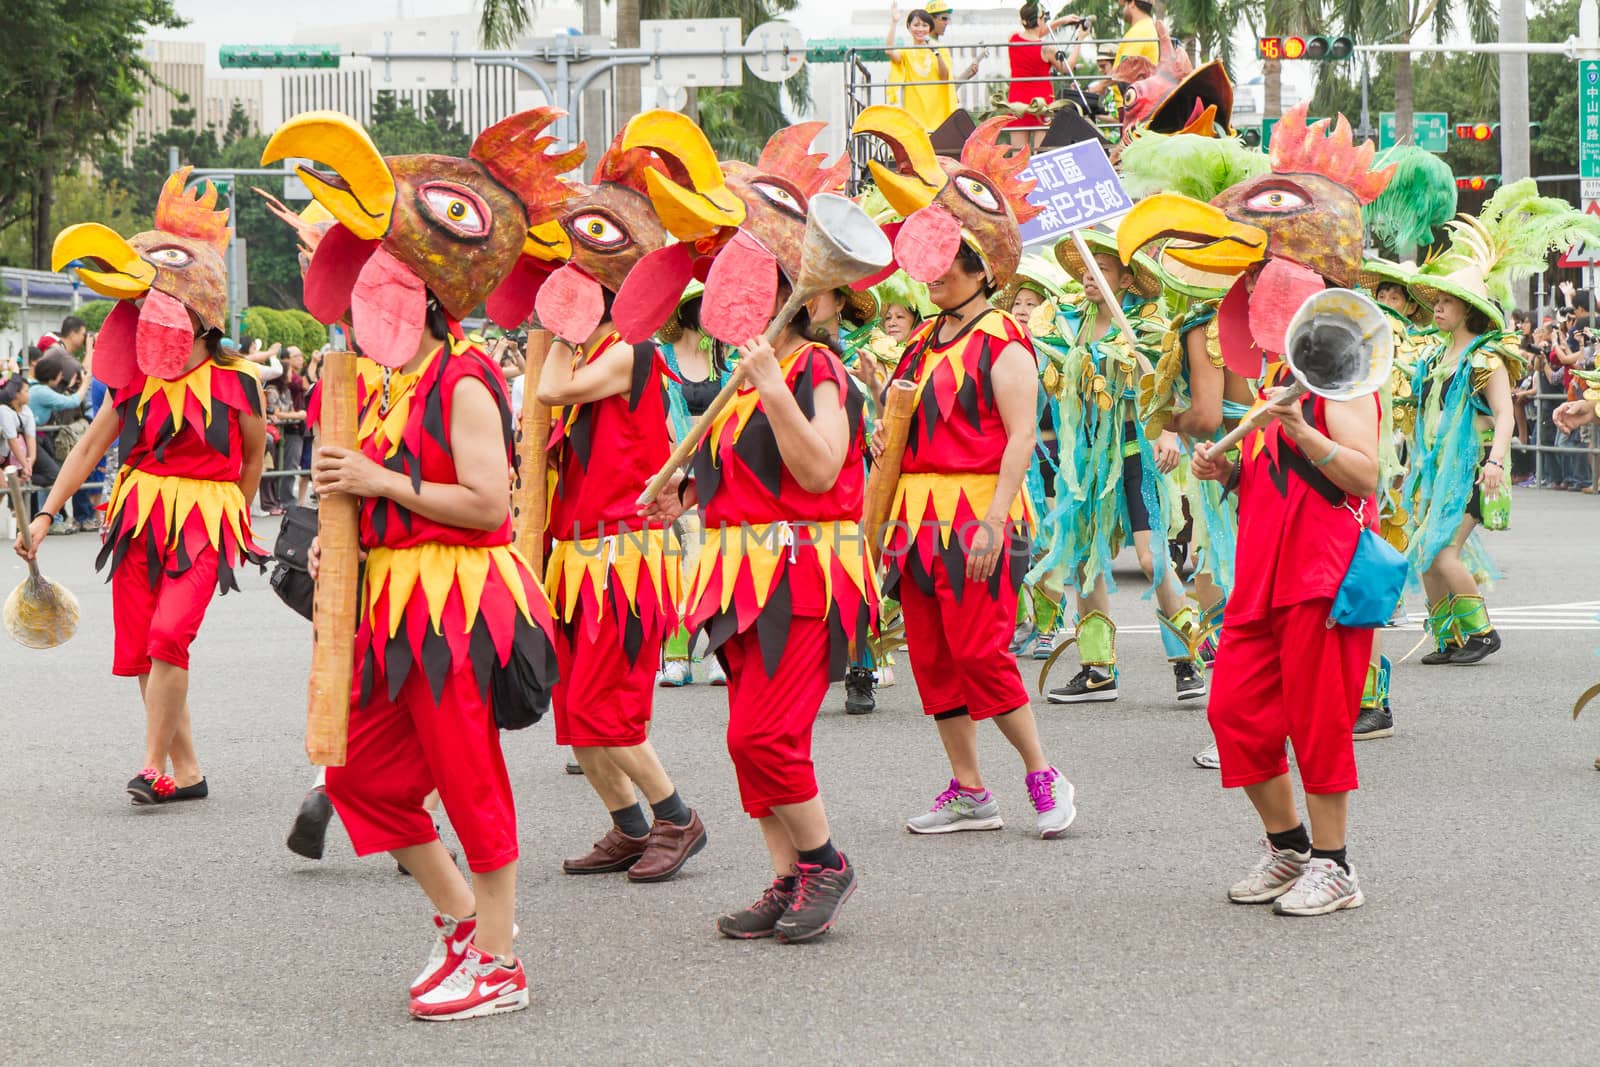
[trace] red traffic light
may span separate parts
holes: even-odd
[[[1283,58],[1292,60],[1301,58],[1305,55],[1307,47],[1305,40],[1300,37],[1289,37],[1283,39]]]
[[[1483,142],[1492,139],[1498,130],[1498,124],[1477,123],[1475,124],[1457,124],[1455,128],[1455,135],[1458,140]]]
[[[1493,188],[1500,183],[1500,175],[1474,175],[1470,176],[1458,177],[1455,183],[1458,190],[1476,192],[1483,192]]]

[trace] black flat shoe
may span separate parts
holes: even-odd
[[[135,806],[147,806],[163,803],[172,798],[177,786],[171,777],[152,768],[146,768],[127,782],[126,791]]]
[[[178,788],[166,799],[170,801],[177,801],[203,799],[207,797],[209,792],[206,778],[202,777],[201,781],[192,785]]]
[[[326,832],[333,813],[331,802],[322,788],[318,787],[309,792],[303,800],[286,843],[290,851],[309,859],[320,860],[324,852]]]
[[[1478,663],[1501,648],[1501,640],[1497,632],[1491,629],[1485,633],[1469,637],[1461,648],[1457,649],[1448,662],[1457,665],[1468,665]]]

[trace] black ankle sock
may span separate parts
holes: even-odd
[[[649,824],[640,805],[636,803],[624,808],[610,812],[614,825],[629,837],[638,838],[648,835],[649,831]]]
[[[1311,849],[1310,837],[1303,823],[1289,830],[1278,832],[1269,832],[1267,836],[1269,841],[1276,850],[1290,850],[1303,853]]]
[[[798,858],[801,863],[817,865],[824,869],[833,870],[841,869],[845,866],[843,858],[834,845],[831,838],[815,849],[798,851]]]
[[[692,820],[692,812],[683,801],[677,790],[659,802],[651,804],[652,814],[656,820],[670,823],[679,826],[687,826]]]
[[[1331,860],[1347,873],[1350,873],[1346,855],[1346,848],[1342,847],[1338,849],[1323,849],[1311,848],[1311,857]]]

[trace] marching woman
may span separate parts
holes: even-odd
[[[688,594],[690,628],[707,634],[728,675],[729,717],[727,741],[745,811],[760,822],[776,878],[753,906],[718,919],[718,930],[727,937],[804,941],[827,933],[856,884],[856,871],[834,845],[811,761],[812,729],[830,683],[842,676],[849,640],[864,642],[875,614],[876,594],[859,529],[865,483],[861,402],[840,360],[824,345],[807,340],[812,326],[803,310],[773,345],[759,337],[739,348],[745,385],[715,422],[696,455],[684,500],[699,506],[708,534]],[[785,282],[779,290],[779,305],[789,295]]]
[[[1011,647],[1021,586],[1030,558],[1031,510],[1023,487],[1037,436],[1039,379],[1032,341],[1013,317],[988,303],[1016,274],[1022,254],[1019,221],[1039,213],[1026,199],[1033,183],[1019,176],[1029,160],[1027,149],[996,144],[1007,120],[990,118],[968,138],[958,166],[940,163],[927,136],[899,109],[877,106],[863,110],[852,131],[896,146],[894,169],[876,162],[869,165],[880,190],[905,220],[896,239],[896,256],[917,259],[917,271],[934,276],[928,294],[941,313],[915,332],[893,376],[914,383],[916,394],[883,556],[888,565],[884,594],[899,596],[908,655],[925,714],[934,719],[953,777],[928,810],[907,820],[907,830],[921,835],[1002,827],[999,802],[984,784],[978,763],[978,722],[992,720],[1021,757],[1038,835],[1049,840],[1065,832],[1075,817],[1073,785],[1046,758],[1026,690]],[[933,227],[948,232],[953,222],[963,237],[950,255],[934,258],[921,251]]]
[[[363,128],[336,112],[303,113],[280,126],[263,150],[264,165],[289,156],[315,157],[337,174],[300,169],[315,198],[338,219],[314,249],[306,275],[306,300],[325,322],[349,316],[366,358],[359,365],[356,448],[322,445],[313,458],[312,479],[318,494],[343,493],[359,498],[358,537],[363,552],[346,761],[327,770],[326,790],[359,856],[386,851],[411,874],[434,908],[430,957],[409,987],[411,1016],[428,1021],[464,1019],[520,1010],[530,1004],[526,975],[513,950],[518,844],[516,812],[498,731],[528,726],[542,716],[557,674],[549,605],[535,575],[514,547],[509,486],[513,441],[509,391],[500,368],[486,352],[462,338],[459,320],[491,296],[517,263],[530,225],[526,204],[556,203],[569,194],[556,177],[574,163],[543,154],[537,134],[557,113],[539,109],[511,116],[480,134],[467,159],[432,156],[382,157]],[[470,886],[441,842],[423,800],[436,789],[473,874]],[[317,572],[323,563],[320,542],[311,555]],[[319,407],[335,402],[319,388]]]
[[[124,240],[103,225],[73,225],[57,236],[52,257],[57,270],[78,260],[79,274],[91,289],[119,300],[100,333],[95,371],[113,393],[67,458],[31,528],[36,552],[55,517],[115,443],[122,462],[109,496],[104,541],[96,566],[110,568],[114,626],[113,675],[138,678],[147,716],[143,768],[125,787],[135,805],[206,798],[209,788],[196,756],[188,698],[190,649],[214,593],[237,589],[236,567],[266,560],[251,533],[248,502],[256,492],[264,456],[265,427],[255,366],[220,346],[226,303],[227,212],[213,210],[217,194],[207,183],[205,195],[188,195],[186,167],[168,178],[157,204],[154,229]]]
[[[1309,396],[1273,412],[1268,428],[1246,435],[1237,461],[1216,453],[1212,443],[1198,444],[1191,468],[1195,477],[1238,487],[1238,533],[1235,578],[1213,672],[1208,717],[1218,745],[1223,787],[1244,789],[1263,822],[1265,854],[1246,878],[1230,887],[1229,899],[1237,903],[1272,903],[1280,914],[1318,915],[1363,904],[1362,890],[1345,853],[1349,793],[1358,785],[1351,732],[1367,669],[1372,631],[1334,624],[1329,616],[1363,526],[1376,528],[1379,406],[1375,396],[1340,402]],[[1310,833],[1298,815],[1284,742],[1292,744],[1306,796]],[[1284,393],[1281,386],[1264,391],[1269,403]]]

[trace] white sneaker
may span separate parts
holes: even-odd
[[[892,664],[885,663],[875,670],[875,685],[879,688],[886,688],[891,687],[896,683]]]
[[[432,989],[412,999],[411,1013],[414,1018],[430,1021],[447,1021],[468,1019],[525,1009],[529,1006],[530,998],[525,973],[519,960],[505,967],[491,956],[484,954],[474,946],[456,968]]]
[[[460,965],[465,958],[476,931],[476,917],[460,920],[438,913],[432,920],[438,932],[425,965],[410,985],[410,994],[415,999],[431,990]]]
[[[1032,646],[1029,654],[1033,660],[1047,660],[1054,651],[1055,633],[1042,633]]]
[[[1042,839],[1053,839],[1065,832],[1075,819],[1075,788],[1060,771],[1052,766],[1043,771],[1031,773],[1026,776],[1026,784],[1036,811],[1036,827]]]
[[[657,686],[662,687],[680,687],[690,684],[692,680],[691,668],[688,662],[684,660],[668,660],[657,674]]]
[[[1213,741],[1210,745],[1192,757],[1194,764],[1199,767],[1211,770],[1220,770],[1220,760],[1217,743]]]
[[[1364,899],[1355,870],[1346,871],[1331,859],[1313,857],[1305,864],[1302,872],[1289,890],[1277,898],[1273,911],[1282,915],[1314,916],[1327,914],[1338,910],[1358,908],[1364,904]]]
[[[707,666],[707,684],[714,686],[726,686],[728,681],[719,659],[715,657],[710,657],[706,660]]]
[[[1246,878],[1229,887],[1228,897],[1232,902],[1244,904],[1268,903],[1290,891],[1310,860],[1310,853],[1275,849],[1267,838],[1262,838],[1260,842],[1265,852]]]

